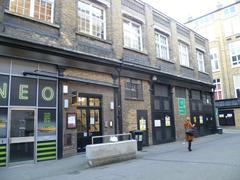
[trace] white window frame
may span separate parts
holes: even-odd
[[[33,18],[36,19],[41,20],[39,21],[44,21],[49,22],[45,20],[43,20],[39,18],[34,17],[35,5],[34,7],[35,3],[35,0],[30,0],[30,12],[29,16]],[[51,3],[52,7],[51,5],[51,22],[49,23],[53,23],[54,18],[54,14],[55,0],[43,0],[49,3]],[[11,4],[10,2],[9,4],[9,10],[10,10],[12,9]],[[22,15],[24,16],[28,16],[29,15]],[[23,10],[23,12],[25,8],[24,6]],[[15,12],[13,13],[17,13],[19,12]],[[18,7],[18,2],[17,5]]]
[[[205,68],[204,53],[202,51],[198,50],[196,50],[196,55],[198,63],[198,70],[202,72],[205,72]]]
[[[169,37],[157,31],[155,31],[155,39],[156,53],[157,57],[165,60],[170,60],[169,55],[169,46],[168,39]],[[163,54],[162,48],[165,48],[166,50],[166,57],[164,57],[164,52]],[[165,44],[161,42],[161,38],[164,38],[166,42],[166,44]]]
[[[229,49],[230,59],[232,67],[240,67],[240,41],[237,41],[229,44]],[[236,58],[236,62],[234,65],[233,58],[234,57]]]
[[[180,42],[178,42],[179,51],[179,55],[180,65],[182,65],[188,67],[190,66],[189,57],[189,46],[187,44]]]
[[[212,70],[212,72],[216,72],[220,70],[219,58],[218,57],[218,52],[217,48],[212,48],[214,49],[210,49],[210,55]],[[215,64],[216,66],[216,63],[218,68],[216,68]]]
[[[218,100],[223,99],[223,92],[221,80],[220,78],[213,79],[215,80],[215,83],[213,83],[217,88],[217,85],[220,85],[220,89],[215,88],[214,94],[215,92],[217,96],[217,99],[214,100]],[[221,97],[219,97],[219,92],[221,92]],[[219,82],[216,81],[219,80]]]
[[[142,29],[142,24],[136,22],[125,18],[123,20],[123,31],[124,37],[123,35],[124,41],[124,47],[134,49],[139,51],[143,51],[143,44]],[[126,34],[125,29],[128,28],[130,28],[126,30],[128,30],[128,33],[132,34],[136,34],[133,29],[133,26],[138,26],[139,30],[139,34],[137,34],[137,38],[138,37],[140,42],[139,43],[140,47],[139,48],[135,48],[133,44],[133,36],[128,37],[130,40],[130,46],[126,45],[125,36]],[[128,23],[128,25],[125,24]]]
[[[237,89],[240,89],[240,82],[238,85],[236,81],[237,81],[236,78],[239,78],[239,83],[240,81],[240,74],[236,74],[238,75],[233,75],[234,87],[234,92],[236,99],[237,97]]]
[[[96,5],[96,4],[88,2],[86,2],[82,0],[78,0],[78,10],[79,8],[79,2],[88,5],[89,14],[90,20],[89,18],[90,23],[89,21],[90,28],[89,32],[83,31],[80,30],[79,17],[80,19],[79,15],[77,15],[78,21],[78,32],[84,33],[98,38],[106,40],[106,10],[102,7]],[[100,37],[93,34],[93,27],[92,29],[93,21],[93,13],[94,9],[97,9],[102,10],[103,14],[103,20],[102,18],[103,28],[103,38]],[[76,13],[79,14],[79,12]]]

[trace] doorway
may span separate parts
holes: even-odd
[[[30,161],[34,162],[34,150],[35,144],[34,146],[35,133],[34,128],[35,130],[35,123],[36,115],[35,110],[31,109],[32,110],[27,110],[11,109],[10,112],[10,124],[9,155],[9,163],[16,163],[21,162]]]
[[[102,118],[101,97],[87,96],[83,96],[81,95],[77,98],[79,98],[79,103],[77,109],[77,150],[78,152],[85,151],[86,145],[91,144],[92,142],[92,137],[94,136],[98,136],[102,135]],[[102,141],[101,139],[97,139],[92,143],[96,144],[97,143],[101,143]]]

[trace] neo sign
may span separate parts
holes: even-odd
[[[11,105],[30,106],[36,106],[37,92],[37,81],[36,79],[28,78],[16,77],[12,77],[11,82],[10,103]],[[56,83],[55,81],[43,80],[39,80],[38,99],[38,105],[44,107],[52,107],[56,106]],[[0,105],[8,105],[8,91],[9,83],[8,76],[0,76]]]

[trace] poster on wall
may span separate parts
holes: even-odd
[[[56,135],[56,110],[52,109],[39,109],[38,112],[38,136],[51,136]]]
[[[166,127],[170,127],[171,125],[170,117],[169,116],[165,116],[165,125]]]
[[[203,116],[199,116],[199,123],[202,124],[203,124]]]
[[[76,113],[67,113],[67,128],[71,129],[72,128],[76,128]]]
[[[161,120],[154,120],[154,127],[161,127]]]
[[[146,121],[142,116],[141,119],[139,121],[140,130],[142,131],[146,131]]]
[[[9,82],[9,78],[8,76],[0,75],[0,106],[7,106],[8,104],[8,94]]]
[[[186,105],[185,98],[178,98],[178,111],[179,115],[186,115]]]

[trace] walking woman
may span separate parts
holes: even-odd
[[[191,129],[192,131],[192,129],[195,125],[196,124],[192,124],[190,120],[190,117],[186,117],[186,119],[184,123],[184,126],[186,134],[186,140],[188,143],[188,150],[191,151],[192,151],[191,144],[192,146],[193,136],[193,132],[190,132]]]

